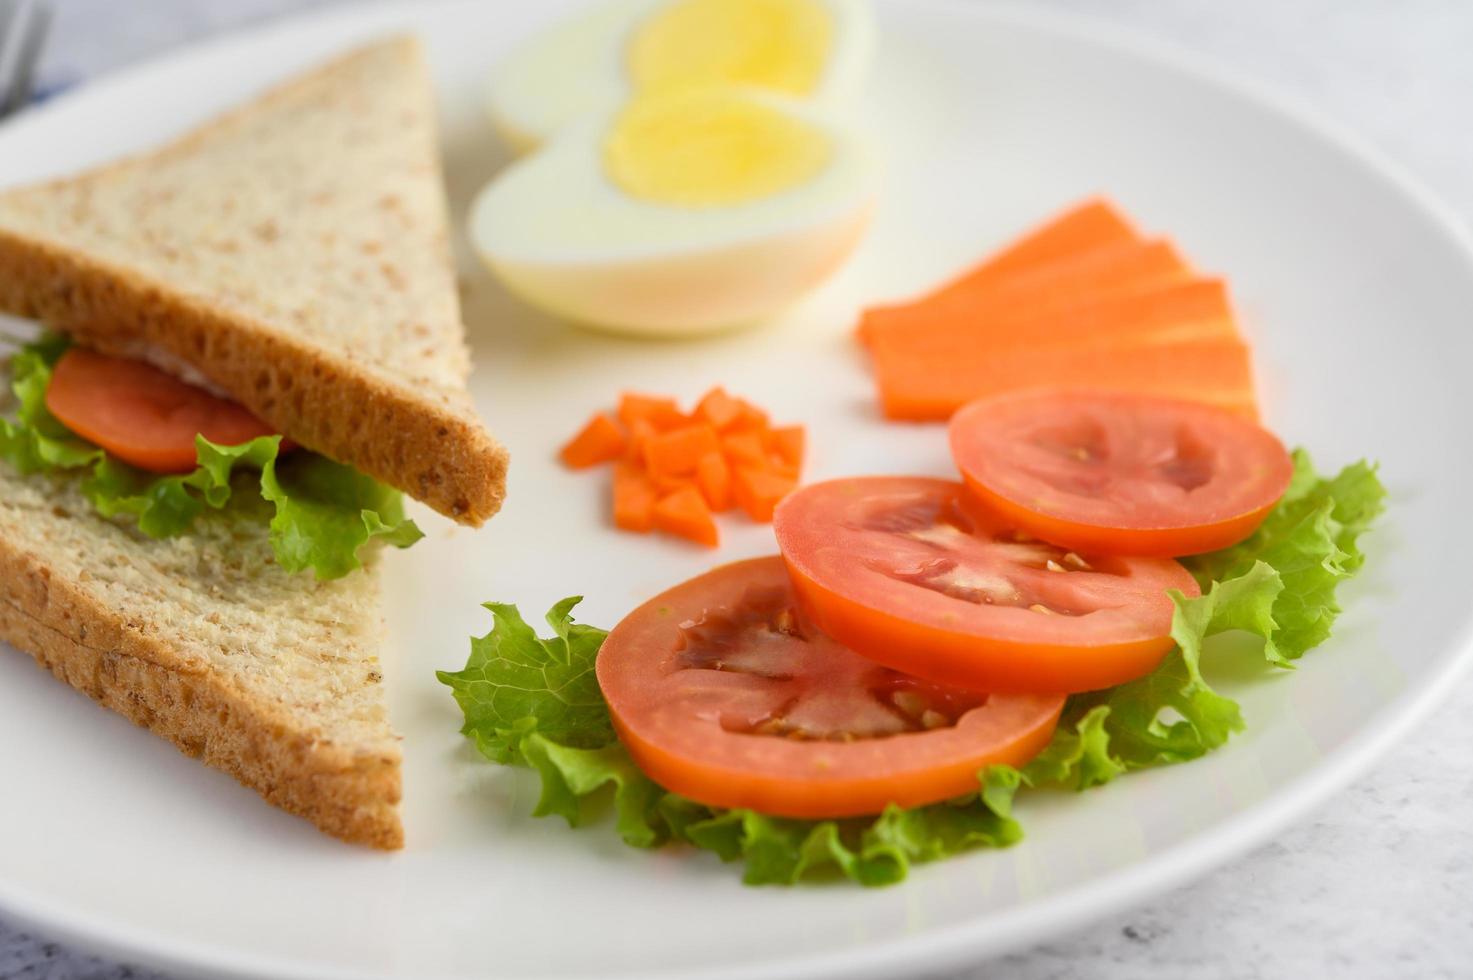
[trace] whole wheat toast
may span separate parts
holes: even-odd
[[[105,352],[144,357],[188,377],[196,372],[298,442],[389,484],[463,523],[478,525],[500,508],[508,455],[476,417],[464,388],[468,369],[440,170],[433,93],[419,44],[407,36],[370,45],[312,71],[152,152],[63,180],[0,192],[0,311],[41,320]]]
[[[377,651],[381,625],[374,563],[341,579],[323,582],[308,574],[288,574],[275,564],[269,538],[270,505],[245,487],[224,511],[205,510],[188,534],[165,540],[149,539],[128,523],[100,518],[79,490],[79,476],[19,475],[0,462],[0,638],[25,651],[67,683],[261,793],[268,801],[345,840],[388,849],[402,846],[400,744],[388,723]]]

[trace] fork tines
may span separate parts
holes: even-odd
[[[29,101],[32,93],[35,73],[52,16],[51,4],[45,0],[0,0],[0,118],[15,112]]]

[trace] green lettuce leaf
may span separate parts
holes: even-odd
[[[868,886],[901,881],[912,863],[928,861],[977,846],[1005,846],[1021,839],[1021,830],[1010,814],[1011,798],[1019,783],[1017,772],[999,766],[980,775],[978,792],[958,801],[912,809],[893,807],[869,819],[809,821],[774,818],[748,810],[712,808],[664,790],[640,772],[616,737],[593,670],[606,631],[573,622],[570,611],[581,600],[574,596],[555,605],[546,618],[555,635],[540,639],[512,605],[486,603],[495,623],[490,634],[473,640],[470,658],[462,671],[437,673],[464,712],[462,731],[493,762],[531,766],[540,776],[542,791],[533,815],[555,815],[578,827],[600,811],[589,799],[602,792],[612,799],[617,832],[631,846],[652,847],[676,840],[744,864],[744,880],[751,884],[791,884],[805,878],[841,875]]]
[[[413,521],[404,517],[401,495],[355,470],[301,449],[279,458],[281,436],[264,436],[236,446],[221,446],[196,436],[197,468],[188,474],[161,476],[130,466],[69,432],[46,408],[45,395],[53,367],[68,345],[60,335],[47,335],[17,352],[11,361],[11,388],[16,400],[13,418],[0,418],[0,457],[22,473],[77,471],[86,474],[80,488],[99,515],[132,519],[142,533],[158,539],[184,534],[206,508],[223,509],[237,492],[258,492],[276,507],[269,534],[278,563],[290,573],[312,569],[319,579],[334,579],[361,567],[360,548],[373,538],[397,547],[407,547],[423,536]],[[255,480],[238,474],[260,474]]]
[[[892,806],[873,818],[814,821],[775,818],[747,810],[713,808],[666,791],[643,774],[616,739],[593,670],[605,632],[571,621],[577,598],[562,600],[547,616],[555,636],[540,639],[511,605],[487,603],[495,621],[491,634],[474,640],[465,670],[439,673],[466,716],[462,730],[492,762],[531,766],[543,787],[534,815],[556,815],[577,827],[605,811],[594,800],[612,801],[617,832],[632,847],[653,847],[676,841],[714,853],[724,861],[741,861],[748,884],[788,884],[837,875],[871,887],[902,881],[911,866],[974,848],[1009,846],[1023,837],[1011,807],[1020,788],[1090,789],[1134,769],[1187,761],[1219,747],[1244,726],[1239,706],[1209,686],[1201,669],[1208,637],[1239,630],[1262,639],[1266,667],[1287,664],[1325,636],[1337,612],[1334,587],[1361,565],[1358,538],[1383,506],[1385,494],[1372,468],[1358,463],[1330,479],[1319,478],[1301,453],[1290,492],[1254,537],[1231,549],[1191,561],[1205,588],[1198,598],[1176,593],[1171,634],[1178,644],[1154,673],[1113,689],[1070,697],[1051,743],[1021,770],[997,765],[980,772],[978,791],[950,802],[909,809]]]
[[[1295,452],[1295,473],[1288,492],[1254,535],[1234,547],[1185,560],[1205,591],[1199,598],[1172,595],[1176,607],[1171,632],[1178,645],[1152,674],[1104,692],[1071,697],[1053,744],[1023,771],[1029,785],[1048,783],[1079,788],[1100,784],[1127,770],[1192,760],[1220,746],[1244,726],[1237,703],[1213,690],[1203,677],[1201,665],[1207,638],[1237,630],[1262,638],[1265,662],[1283,668],[1328,637],[1340,608],[1335,589],[1365,562],[1358,540],[1384,508],[1386,492],[1373,467],[1361,461],[1348,466],[1331,478],[1320,477],[1303,450]],[[1084,718],[1091,718],[1092,752],[1074,756],[1061,747],[1085,736]]]

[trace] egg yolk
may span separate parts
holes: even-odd
[[[628,66],[634,86],[641,91],[681,86],[735,84],[763,87],[798,96],[810,95],[820,82],[834,29],[829,11],[818,0],[677,0],[650,17],[632,36],[628,50]]]
[[[711,207],[737,204],[773,195],[809,181],[827,165],[831,154],[830,138],[822,130],[750,95],[727,89],[674,90],[635,98],[621,111],[605,141],[605,167],[612,180],[628,194],[648,201],[690,207]]]

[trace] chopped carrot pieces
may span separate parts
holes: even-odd
[[[594,415],[583,429],[560,450],[560,458],[565,465],[574,468],[584,468],[601,463],[616,460],[624,453],[628,439],[624,430],[617,420],[607,413],[599,412]]]
[[[805,427],[795,425],[770,429],[766,435],[767,448],[789,467],[799,470],[803,461],[805,445]]]
[[[675,491],[689,486],[699,488],[697,481],[691,476],[677,476],[665,475],[647,472],[648,477],[658,496],[662,497]]]
[[[709,547],[716,547],[719,542],[718,531],[705,498],[695,487],[688,485],[661,498],[654,507],[653,518],[656,527],[669,533]]]
[[[613,517],[615,525],[623,529],[642,533],[650,531],[654,525],[654,510],[657,500],[656,490],[650,478],[635,464],[627,461],[616,464],[613,480]]]
[[[741,430],[763,430],[767,428],[769,423],[769,417],[766,412],[747,401],[738,399],[738,404],[740,415],[732,427]]]
[[[637,418],[630,427],[624,455],[625,459],[639,462],[642,467],[644,464],[646,445],[659,433],[647,418]]]
[[[731,469],[722,453],[717,451],[704,455],[696,467],[696,478],[697,484],[711,509],[717,512],[725,511],[731,507]]]
[[[721,440],[721,449],[733,466],[746,466],[758,468],[766,468],[768,464],[767,450],[761,433],[757,431],[742,431],[724,436]]]
[[[651,473],[663,476],[680,476],[693,474],[700,459],[709,453],[717,451],[720,446],[716,430],[709,425],[703,424],[689,425],[656,435],[646,442],[644,448],[645,463]]]
[[[703,396],[697,405],[695,413],[696,417],[710,425],[719,432],[723,432],[731,428],[743,418],[744,414],[741,402],[727,393],[722,387],[718,386],[711,389]]]
[[[672,398],[652,396],[625,391],[621,396],[617,412],[619,419],[628,427],[633,428],[637,420],[645,420],[658,431],[666,431],[689,422],[689,418],[679,411],[676,401]]]
[[[732,484],[733,496],[737,504],[753,521],[770,523],[776,504],[796,487],[797,479],[779,473],[739,466],[735,471]]]
[[[690,414],[683,413],[675,399],[633,392],[622,393],[616,411],[597,413],[560,452],[565,463],[576,468],[613,461],[612,520],[617,528],[639,532],[656,529],[711,546],[717,545],[718,533],[713,515],[739,506],[756,521],[769,521],[777,501],[797,485],[805,448],[805,429],[799,425],[772,427],[765,411],[717,386],[707,391]]]

